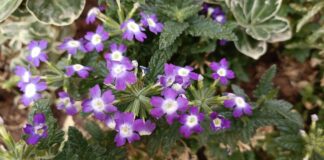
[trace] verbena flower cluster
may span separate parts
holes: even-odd
[[[211,17],[214,21],[221,24],[225,24],[227,20],[225,13],[220,6],[215,6],[208,3],[204,3],[202,8],[203,8],[201,12],[203,14],[207,16],[207,17]],[[228,41],[222,39],[217,43],[222,46],[226,45]]]
[[[155,123],[159,118],[165,117],[167,123],[170,125],[178,121],[181,125],[179,131],[186,139],[193,134],[202,132],[204,130],[201,124],[204,120],[210,122],[210,130],[215,132],[230,128],[231,121],[218,113],[214,112],[205,113],[197,106],[192,105],[186,95],[188,87],[195,81],[203,81],[203,76],[194,72],[192,67],[188,66],[183,67],[170,64],[164,64],[164,74],[157,77],[157,84],[162,90],[160,95],[151,96],[150,103],[152,107],[150,114],[153,118],[142,119],[137,117],[131,112],[124,112],[119,109],[118,104],[118,98],[114,93],[127,90],[128,86],[135,84],[139,80],[135,71],[139,65],[133,63],[126,55],[127,47],[123,44],[112,43],[109,47],[109,51],[104,56],[108,73],[102,83],[94,85],[89,91],[89,96],[82,101],[82,112],[90,114],[98,120],[104,123],[110,128],[116,131],[115,144],[119,146],[139,140],[140,136],[151,135],[154,131],[156,127]],[[98,26],[95,32],[89,32],[81,39],[66,38],[63,43],[58,48],[67,52],[72,58],[78,53],[91,54],[95,51],[100,52],[106,49],[104,44],[109,38],[109,34],[103,26]],[[162,32],[163,28],[163,24],[158,21],[156,15],[141,13],[141,17],[140,24],[133,19],[129,19],[122,23],[120,28],[123,32],[122,38],[126,40],[136,40],[142,42],[146,39],[145,28],[155,34]],[[25,106],[29,106],[41,98],[41,92],[47,89],[47,84],[41,80],[41,76],[33,76],[29,69],[21,66],[17,66],[15,71],[20,80],[18,86],[23,93],[21,101]],[[35,144],[41,139],[47,137],[47,128],[45,120],[45,115],[41,113],[34,114],[34,123],[25,125],[24,132],[29,135],[27,142],[29,144]],[[35,67],[39,67],[41,61],[51,65],[45,52],[47,47],[47,43],[44,39],[39,41],[33,41],[28,45],[29,53],[27,59],[30,64]],[[238,118],[244,115],[252,115],[252,107],[245,101],[243,97],[228,93],[224,102],[225,107],[233,110],[233,117]],[[234,71],[230,70],[227,60],[223,59],[218,62],[212,62],[210,66],[213,72],[211,76],[215,81],[223,85],[228,84],[229,80],[235,77]],[[67,90],[58,92],[57,109],[65,111],[69,115],[76,115],[80,110],[75,103],[75,100],[69,95]],[[79,64],[72,64],[65,67],[65,78],[69,78],[73,76],[83,79],[87,78],[92,74],[93,68]],[[217,22],[222,23],[227,19],[221,17],[222,13],[218,8],[212,9],[204,6],[204,10],[214,17]],[[89,11],[86,21],[88,23],[93,23],[101,10],[97,8],[94,8]],[[113,89],[104,90],[99,86],[108,85]]]

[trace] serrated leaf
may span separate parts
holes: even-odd
[[[102,131],[98,125],[99,124],[95,124],[97,123],[91,121],[87,121],[85,124],[85,128],[87,131],[92,137],[94,139],[99,142],[103,140],[104,136]]]
[[[266,101],[262,106],[264,108],[277,113],[289,121],[293,123],[298,125],[299,127],[303,127],[303,122],[302,118],[299,113],[292,111],[291,110],[293,106],[289,103],[283,100],[268,100],[270,101]]]
[[[237,39],[234,33],[233,34],[233,29],[237,26],[233,23],[227,23],[223,25],[215,22],[208,18],[205,18],[201,16],[197,16],[193,18],[192,18],[190,22],[190,25],[187,31],[188,33],[189,34],[196,37],[205,37],[213,39],[223,39],[227,40],[234,41]]]
[[[71,159],[80,159],[84,160],[94,158],[98,159],[103,158],[106,151],[106,149],[97,145],[90,145],[82,135],[80,131],[73,127],[70,127],[68,131],[68,141],[66,141],[64,146],[62,150],[55,158],[55,160],[60,160]]]
[[[186,23],[181,23],[172,21],[168,21],[164,23],[164,29],[160,36],[159,41],[159,49],[164,49],[168,47],[173,44],[176,39],[183,33],[183,31],[189,27],[189,24],[185,22]]]
[[[243,89],[236,85],[232,84],[231,87],[234,93],[239,96],[247,98],[248,97],[244,91]]]
[[[163,126],[166,128],[161,127],[152,134],[148,142],[148,144],[147,146],[149,155],[153,157],[156,152],[161,149],[164,154],[169,152],[174,145],[175,145],[176,141],[180,139],[180,135],[178,132],[179,125],[173,124],[175,125],[169,126]]]
[[[1,0],[0,7],[0,22],[1,22],[11,15],[19,6],[22,2],[22,0]]]
[[[314,15],[315,15],[320,11],[321,11],[324,6],[324,2],[320,2],[316,4],[307,12],[308,13],[304,15],[303,18],[298,21],[296,28],[296,32],[299,32],[304,25],[311,20],[312,17],[313,19]]]
[[[277,69],[276,65],[272,65],[262,76],[256,88],[253,93],[255,97],[261,97],[266,95],[273,89],[273,85],[272,81],[275,76]]]
[[[59,26],[63,26],[71,24],[76,19],[80,16],[85,6],[85,0],[27,0],[26,5],[27,8],[30,13],[40,21],[47,24],[51,24]]]
[[[161,74],[164,68],[164,64],[170,59],[175,52],[177,52],[179,46],[181,45],[182,41],[179,40],[179,41],[174,42],[172,45],[165,49],[161,50],[156,50],[150,59],[148,67],[149,67],[150,71],[148,75],[146,75],[146,79],[151,82],[155,81],[157,79],[157,75]]]

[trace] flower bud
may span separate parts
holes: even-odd
[[[311,117],[312,122],[314,122],[318,121],[319,118],[318,117],[316,114],[312,114]]]
[[[306,137],[307,136],[307,132],[306,134],[305,130],[301,130],[299,131],[302,137]]]
[[[138,61],[134,60],[133,59],[132,64],[135,68],[138,67]]]

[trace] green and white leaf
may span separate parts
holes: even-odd
[[[235,32],[238,39],[237,41],[234,41],[234,43],[237,49],[242,53],[256,60],[266,53],[267,47],[267,43],[264,41],[258,41],[254,39],[242,31]]]
[[[59,26],[63,26],[71,24],[75,20],[80,16],[85,6],[85,0],[27,0],[26,5],[27,8],[30,13],[40,21],[43,23],[56,25]]]
[[[244,54],[255,59],[257,59],[261,56],[266,53],[267,46],[266,42],[276,42],[288,40],[292,37],[291,34],[291,27],[289,21],[285,18],[276,16],[282,4],[282,0],[226,0],[226,3],[230,9],[236,20],[239,25],[243,28],[247,35],[243,33],[237,33],[241,35],[237,35],[239,40],[235,42],[235,45],[238,50]]]
[[[7,17],[8,17],[19,7],[22,2],[22,0],[1,0],[0,5],[0,22],[4,21]]]

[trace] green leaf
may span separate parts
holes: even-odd
[[[259,83],[253,93],[255,97],[259,98],[260,97],[267,95],[273,88],[273,86],[272,81],[275,76],[277,68],[276,65],[272,65],[262,76],[259,82]]]
[[[64,146],[62,150],[55,158],[55,160],[75,159],[75,160],[79,159],[83,160],[95,158],[98,159],[103,159],[106,149],[97,145],[89,145],[85,138],[82,135],[80,131],[73,127],[70,127],[68,131],[68,141],[66,141]]]
[[[146,74],[146,79],[151,82],[155,81],[158,75],[162,73],[164,68],[164,65],[172,56],[178,49],[182,42],[180,38],[179,40],[175,41],[172,45],[165,49],[161,50],[156,50],[153,55],[152,55],[148,65],[149,69],[150,67],[150,71],[147,76]]]
[[[180,139],[180,135],[178,132],[179,125],[175,124],[176,125],[169,126],[166,124],[165,123],[164,127],[160,127],[153,133],[148,141],[147,146],[148,152],[151,157],[152,157],[161,149],[164,154],[169,153],[169,152],[174,145],[175,145],[176,141]]]
[[[264,41],[258,41],[254,39],[250,36],[244,32],[240,30],[239,29],[236,33],[238,40],[236,41],[234,41],[235,47],[242,53],[256,60],[260,58],[262,55],[266,53],[267,49],[267,43]]]
[[[168,21],[164,23],[164,29],[160,36],[159,41],[159,49],[164,49],[168,47],[173,44],[178,37],[183,33],[183,31],[189,27],[189,24],[187,23],[181,23],[172,21]]]
[[[234,93],[239,96],[247,98],[248,97],[244,91],[243,89],[236,85],[232,84],[231,87]]]
[[[235,45],[238,50],[242,53],[256,60],[266,52],[267,46],[266,42],[276,42],[289,40],[292,36],[290,23],[287,18],[277,16],[279,10],[281,6],[282,0],[247,0],[243,1],[231,0],[227,0],[226,3],[229,7],[239,25],[245,29],[239,29],[237,35],[239,40],[235,41]]]
[[[94,139],[99,142],[103,140],[104,136],[102,130],[100,128],[97,123],[91,121],[87,121],[85,124],[85,128],[92,137]]]
[[[213,39],[224,39],[228,40],[233,41],[237,40],[237,38],[233,32],[233,29],[237,26],[233,23],[227,23],[223,25],[215,22],[210,19],[211,18],[206,18],[202,16],[197,16],[193,18],[192,18],[190,22],[189,21],[190,25],[187,31],[186,32],[191,35],[197,37],[205,37]]]
[[[296,32],[299,32],[304,25],[311,20],[314,16],[315,15],[319,12],[321,11],[324,6],[324,2],[320,2],[316,4],[307,12],[308,13],[304,15],[303,18],[298,21],[296,28]]]
[[[291,110],[293,106],[289,103],[283,100],[268,100],[270,101],[266,101],[262,106],[264,108],[271,111],[276,113],[280,115],[289,121],[299,126],[299,127],[303,127],[303,120],[299,113]]]
[[[0,7],[0,22],[4,21],[7,17],[8,17],[19,7],[22,2],[22,0],[1,0]]]
[[[85,6],[85,0],[27,0],[26,5],[28,11],[35,17],[40,21],[47,24],[51,24],[59,26],[63,26],[71,24],[75,20],[80,16]]]

